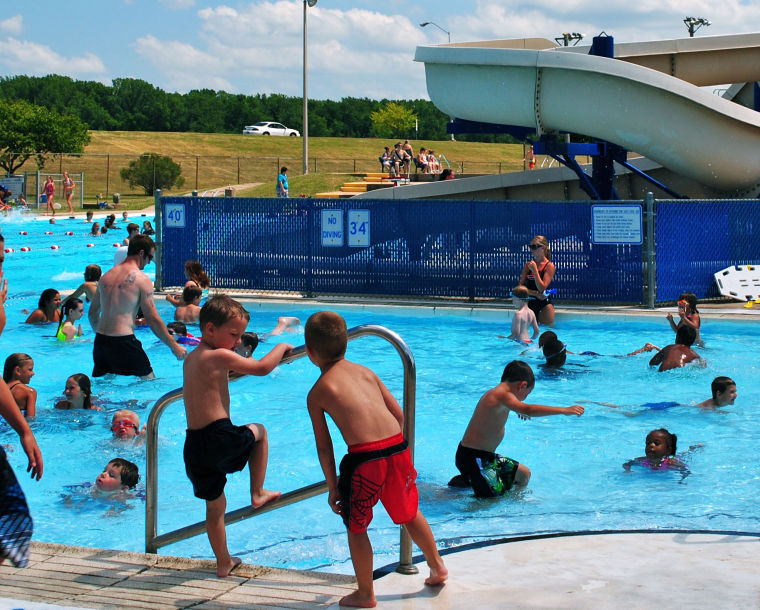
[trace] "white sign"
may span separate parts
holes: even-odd
[[[185,204],[167,204],[164,209],[165,219],[165,227],[170,228],[186,228],[186,223]]]
[[[643,244],[642,206],[635,204],[623,204],[621,205],[592,205],[591,209],[592,215],[592,230],[591,241],[595,244]]]
[[[0,184],[6,185],[6,188],[12,192],[11,198],[16,199],[19,194],[23,194],[24,188],[24,184],[25,180],[24,176],[8,176],[4,177],[0,177]]]
[[[323,247],[329,247],[344,246],[343,214],[342,210],[322,210],[321,215],[321,242]]]
[[[349,210],[348,215],[348,246],[353,247],[366,247],[370,245],[370,210]]]

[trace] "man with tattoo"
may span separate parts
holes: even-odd
[[[126,259],[103,275],[100,280],[89,310],[89,320],[96,333],[93,350],[94,366],[92,376],[99,377],[111,373],[122,375],[134,375],[146,379],[154,378],[152,367],[148,358],[134,334],[135,319],[139,307],[142,311],[145,320],[155,335],[172,350],[177,359],[183,360],[187,350],[172,338],[158,314],[153,297],[154,292],[151,280],[141,271],[153,260],[156,245],[148,235],[136,235],[130,239]]]

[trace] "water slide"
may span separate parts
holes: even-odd
[[[725,193],[756,195],[760,186],[760,113],[699,87],[760,80],[760,33],[615,45],[615,59],[588,55],[588,47],[559,47],[544,38],[464,43],[416,48],[415,61],[424,62],[429,96],[436,106],[451,117],[474,121],[532,128],[539,134],[566,131],[605,140],[637,152],[678,174]]]

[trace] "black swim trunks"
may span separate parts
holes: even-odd
[[[253,432],[246,426],[234,426],[228,418],[215,421],[200,429],[186,431],[186,438],[184,446],[184,458],[187,476],[193,484],[194,496],[209,501],[217,499],[223,492],[227,481],[226,474],[242,470],[247,463],[256,442]]]
[[[455,460],[456,465],[462,475],[472,487],[477,497],[486,498],[504,495],[513,485],[519,462],[491,452],[469,448],[459,444],[457,449]]]
[[[143,350],[141,342],[133,335],[110,336],[97,333],[94,341],[93,352],[94,365],[92,375],[94,377],[100,377],[110,373],[129,376],[133,375],[143,377],[149,375],[153,372],[149,359]]]

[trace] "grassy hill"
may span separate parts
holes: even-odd
[[[309,175],[302,176],[303,138],[219,134],[92,131],[90,143],[82,156],[64,155],[48,162],[41,172],[60,173],[64,171],[85,174],[85,202],[93,201],[99,192],[108,200],[114,192],[119,192],[129,208],[138,208],[150,204],[151,199],[138,190],[133,191],[121,180],[120,170],[142,153],[151,152],[169,156],[181,166],[185,184],[169,194],[183,194],[196,189],[200,192],[232,185],[262,183],[258,186],[236,191],[237,195],[274,197],[274,186],[279,167],[285,164],[289,169],[291,193],[312,195],[317,192],[333,190],[358,173],[380,170],[377,159],[385,145],[392,146],[395,141],[372,138],[309,138]],[[446,140],[442,141],[411,141],[416,152],[420,146],[434,149],[437,156],[442,154],[457,173],[493,173],[523,170],[523,146],[518,144],[488,144]],[[29,191],[35,190],[34,179],[30,180]],[[26,170],[33,171],[30,163]]]

